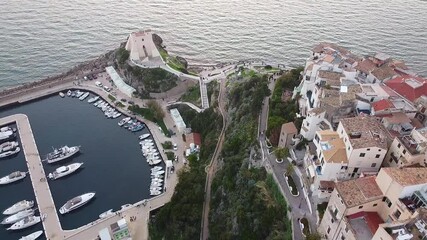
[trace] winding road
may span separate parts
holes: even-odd
[[[218,100],[218,108],[223,120],[223,124],[221,132],[219,137],[219,141],[217,143],[215,151],[211,160],[209,164],[206,168],[207,173],[205,187],[205,201],[204,201],[201,226],[201,231],[200,240],[207,240],[209,236],[209,216],[211,193],[211,189],[212,181],[215,175],[217,168],[218,158],[222,150],[227,122],[227,117],[225,109],[225,89],[226,79],[223,79],[220,84],[220,90]]]

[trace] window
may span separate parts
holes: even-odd
[[[315,138],[316,142],[319,142],[320,139],[318,135],[316,133]]]
[[[400,148],[401,144],[399,143],[397,146],[397,148]]]
[[[330,226],[329,228],[328,226],[327,233],[328,234],[329,234],[331,230]]]
[[[350,146],[349,145],[348,150],[350,150]]]
[[[346,170],[348,167],[349,166],[341,166],[341,170]]]
[[[368,148],[367,151],[370,151],[370,148]]]
[[[360,153],[359,157],[365,157],[365,153]]]
[[[362,205],[357,208],[361,209],[363,208],[363,205]]]
[[[386,205],[390,208],[392,204],[390,200],[386,197],[383,197],[382,201],[388,204]]]
[[[347,225],[346,224],[345,231],[348,232],[349,230],[349,229]]]
[[[379,152],[381,152],[381,149],[378,149]]]
[[[334,223],[334,218],[331,218],[331,223]]]
[[[381,155],[380,154],[376,154],[375,158],[380,158]]]
[[[379,204],[376,203],[372,205],[374,206],[373,207],[377,206]]]
[[[376,167],[376,163],[372,163],[371,166],[372,168]]]
[[[396,210],[394,214],[393,214],[396,219],[400,219],[399,218],[401,214],[402,213],[398,210]]]
[[[406,148],[405,151],[404,149],[402,153],[405,154],[406,154],[407,150],[406,152]]]

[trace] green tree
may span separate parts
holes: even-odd
[[[120,65],[123,65],[129,57],[130,55],[129,51],[124,48],[119,48],[119,50],[117,52],[117,60]]]
[[[293,173],[294,169],[294,165],[291,163],[289,163],[286,169],[285,175],[288,176],[289,176]]]
[[[158,121],[163,119],[165,115],[163,110],[159,103],[158,102],[154,100],[151,100],[147,102],[147,107],[151,110],[153,111],[154,117]]]
[[[306,235],[306,240],[320,240],[321,238],[320,234],[316,232],[314,233],[310,233]]]
[[[289,156],[289,152],[288,148],[278,148],[275,150],[275,154],[278,159],[283,159],[288,157]]]

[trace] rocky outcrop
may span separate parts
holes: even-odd
[[[176,60],[180,62],[185,69],[187,69],[188,65],[188,64],[187,60],[182,57],[178,56],[176,56]]]
[[[152,35],[153,41],[157,48],[164,48],[163,46],[163,42],[162,38],[158,35],[154,33]]]

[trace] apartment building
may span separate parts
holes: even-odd
[[[327,210],[324,215],[318,230],[325,239],[383,239],[379,237],[385,235],[382,231],[386,225],[380,225],[385,223],[400,222],[416,218],[419,213],[419,209],[424,209],[427,205],[427,168],[382,168],[379,172],[377,176],[372,176],[349,180],[336,183],[328,204]]]
[[[319,188],[321,184],[325,185],[327,181],[339,181],[359,177],[362,173],[369,174],[377,173],[387,152],[388,144],[391,140],[388,134],[377,118],[368,116],[364,117],[358,117],[341,119],[336,131],[326,130],[318,131],[313,141],[316,147],[316,156],[312,163],[316,175],[311,189],[322,199],[328,198],[331,193],[323,191]]]

